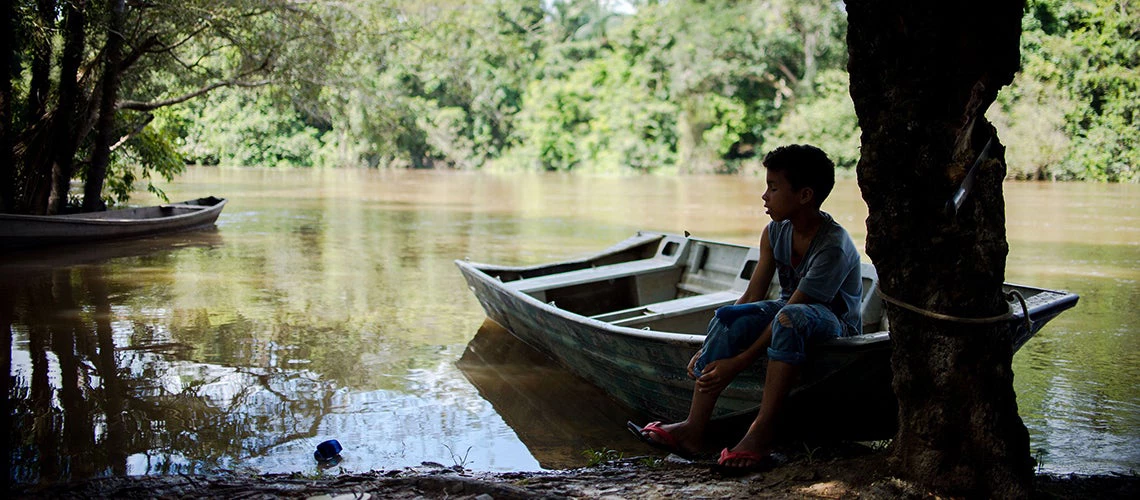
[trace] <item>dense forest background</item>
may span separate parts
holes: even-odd
[[[105,198],[124,199],[139,179],[176,174],[185,165],[438,168],[607,173],[757,173],[762,152],[788,142],[811,142],[829,151],[841,168],[852,169],[858,160],[859,131],[848,90],[845,10],[842,2],[823,0],[662,1],[550,0],[389,0],[367,1],[223,0],[151,1],[25,0],[14,2],[10,117],[16,166],[29,164],[37,145],[36,132],[78,108],[79,126],[72,126],[76,178],[87,176],[101,141],[110,143]],[[1028,0],[1023,20],[1022,70],[988,113],[1002,135],[1011,178],[1140,182],[1140,0]],[[105,83],[117,67],[117,102],[96,107]],[[98,137],[100,109],[113,109],[112,131]],[[58,101],[78,84],[78,104]],[[77,54],[71,44],[77,29],[86,37]]]

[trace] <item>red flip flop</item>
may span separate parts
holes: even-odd
[[[762,454],[747,450],[737,451],[730,451],[727,447],[721,451],[717,464],[713,466],[713,471],[726,475],[738,475],[756,472],[762,472],[772,469],[776,464],[775,459],[769,454]],[[742,459],[752,462],[746,466],[737,466],[727,465],[726,462]]]
[[[661,421],[655,421],[640,427],[632,422],[627,422],[627,428],[642,441],[652,447],[675,454],[684,458],[692,458],[692,453],[681,449],[673,435],[661,427]],[[649,435],[655,435],[656,439],[649,437]]]

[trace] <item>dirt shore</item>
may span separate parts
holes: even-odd
[[[870,499],[931,498],[937,497],[887,474],[882,452],[857,453],[813,450],[785,458],[786,462],[771,470],[731,478],[711,471],[708,463],[686,461],[673,456],[663,458],[655,456],[625,458],[571,471],[511,473],[480,473],[434,464],[397,470],[305,476],[297,474],[258,475],[222,474],[203,476],[116,477],[13,491],[8,498],[319,498],[323,499],[378,498],[404,499],[427,498],[469,499],[578,498],[633,499],[658,498],[847,498]],[[1076,476],[1038,475],[1036,498],[1075,498],[1124,499],[1140,498],[1140,475]]]

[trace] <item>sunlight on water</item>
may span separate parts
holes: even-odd
[[[212,194],[230,199],[214,230],[7,257],[0,269],[0,305],[11,321],[11,424],[22,439],[10,448],[11,477],[23,484],[113,474],[237,471],[317,473],[312,450],[324,439],[338,439],[345,447],[339,467],[353,471],[419,466],[424,462],[494,471],[581,466],[585,450],[615,449],[633,456],[647,452],[622,426],[626,419],[639,417],[509,337],[485,317],[451,260],[530,264],[581,256],[603,249],[641,229],[691,233],[700,237],[754,245],[766,218],[760,205],[763,179],[718,177],[590,177],[398,171],[193,168],[165,189],[176,200]],[[1080,305],[1054,320],[1013,358],[1019,402],[1041,469],[1053,472],[1121,472],[1140,468],[1140,342],[1135,332],[1140,328],[1140,190],[1137,186],[1007,184],[1008,280],[1080,293]],[[860,248],[864,245],[866,208],[853,180],[840,181],[824,208],[849,229]],[[155,201],[139,194],[136,204]]]

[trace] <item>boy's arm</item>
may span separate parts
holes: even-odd
[[[760,301],[766,299],[775,271],[775,262],[767,225],[762,232],[759,248],[760,252],[759,260],[753,272],[746,290],[735,304],[742,304]]]
[[[715,361],[708,363],[697,380],[697,390],[704,393],[719,393],[734,379],[736,375],[765,354],[767,349],[771,342],[771,324],[768,324],[758,339],[744,351],[736,356]],[[788,304],[812,303],[818,301],[797,289],[788,300]],[[781,319],[778,313],[776,320]]]
[[[746,290],[736,301],[737,305],[760,301],[766,299],[770,285],[775,273],[775,263],[770,241],[768,228],[766,225],[762,232],[759,245],[760,255],[759,260],[750,278],[749,284]],[[694,372],[695,363],[702,353],[703,349],[696,352],[688,364],[688,373],[691,378],[697,378]]]
[[[764,355],[771,342],[771,324],[768,324],[758,339],[744,351],[736,356],[711,362],[702,370],[702,376],[697,379],[697,389],[702,392],[718,393],[726,387],[738,373]],[[775,262],[767,226],[761,234],[760,259],[750,279],[746,292],[736,301],[737,305],[765,299],[775,272]],[[819,301],[797,288],[788,300],[787,304],[813,303]],[[691,361],[689,370],[692,377],[693,360]]]

